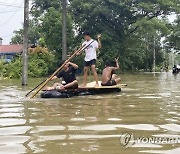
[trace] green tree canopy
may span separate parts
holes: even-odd
[[[84,30],[90,30],[92,33],[92,37],[95,38],[98,33],[102,33],[102,48],[98,54],[99,66],[102,67],[105,60],[108,59],[114,60],[114,56],[120,56],[121,69],[143,69],[147,67],[152,68],[153,51],[155,47],[157,54],[157,64],[160,65],[163,60],[163,56],[161,46],[161,38],[164,37],[168,38],[169,46],[175,50],[179,50],[179,17],[175,24],[171,26],[166,20],[167,16],[173,13],[178,14],[180,13],[179,0],[112,0],[92,0],[88,1],[84,0],[68,0],[68,28],[67,26],[68,33],[68,50],[71,51],[75,46],[79,46],[83,39],[82,34]],[[57,57],[61,57],[62,41],[62,12],[61,14],[62,7],[61,1],[57,0],[32,0],[32,5],[31,12],[33,23],[31,35],[31,42],[38,42],[40,45],[48,47],[51,51],[55,51]],[[18,35],[12,39],[12,43],[22,42],[22,30],[14,32]],[[156,42],[154,47],[154,41]],[[82,62],[82,57],[80,61]]]
[[[171,33],[168,37],[166,41],[167,41],[169,45],[169,49],[170,48],[176,52],[179,52],[180,50],[180,14],[175,21],[172,26]]]

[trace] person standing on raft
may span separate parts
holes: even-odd
[[[65,80],[65,85],[60,83],[54,83],[52,87],[47,87],[46,90],[59,90],[70,89],[74,89],[78,88],[78,82],[77,82],[75,74],[77,69],[78,69],[78,65],[75,64],[71,62],[68,62],[64,67],[62,71],[61,71],[55,76],[50,80],[54,80],[58,78],[63,78],[64,82]],[[62,65],[65,61],[64,61],[60,64]]]
[[[117,70],[121,67],[119,67],[118,58],[115,58],[116,66],[114,67],[112,66],[110,61],[106,61],[104,71],[103,69],[102,77],[102,81],[101,85],[104,86],[112,86],[117,84],[121,81],[120,77],[119,79],[116,74],[113,74],[113,71]]]
[[[100,50],[101,46],[101,42],[100,39],[101,35],[99,34],[97,37],[98,41],[92,39],[91,36],[90,32],[89,31],[85,31],[83,34],[85,41],[82,45],[88,46],[89,47],[85,49],[85,53],[84,66],[84,71],[83,82],[82,87],[86,87],[87,81],[88,72],[89,68],[90,67],[93,73],[95,81],[96,81],[96,85],[94,86],[98,87],[99,86],[98,83],[98,76],[96,70],[96,57],[97,59],[96,51],[99,47]]]

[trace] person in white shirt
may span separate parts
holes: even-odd
[[[101,43],[100,39],[101,37],[100,33],[97,37],[98,41],[92,39],[91,36],[90,32],[89,31],[85,31],[83,34],[85,41],[82,45],[88,46],[85,50],[85,55],[84,70],[83,83],[82,87],[86,87],[88,73],[89,67],[90,67],[93,73],[95,81],[96,81],[96,85],[95,86],[99,87],[98,82],[98,76],[96,70],[96,57],[97,59],[96,50],[99,48],[101,48]]]

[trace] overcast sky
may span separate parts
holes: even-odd
[[[0,37],[4,38],[3,39],[3,45],[9,44],[13,35],[13,31],[16,30],[18,30],[23,27],[23,21],[24,19],[23,14],[24,0],[0,0]],[[174,20],[174,16],[173,16],[170,18],[171,22]]]
[[[10,41],[12,36],[13,36],[13,31],[22,28],[23,20],[23,14],[24,0],[0,0],[0,37],[4,38],[3,39],[3,45],[8,44],[9,44]]]

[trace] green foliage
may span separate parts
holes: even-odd
[[[5,61],[2,59],[0,59],[0,77],[4,77],[3,76],[6,70],[5,67]]]
[[[22,67],[22,62],[20,57],[18,57],[11,62],[5,65],[5,69],[6,69],[5,73],[5,77],[12,78],[20,78],[21,77]]]
[[[28,69],[29,76],[34,77],[38,77],[47,75],[52,72],[55,68],[54,67],[56,63],[55,57],[52,53],[47,50],[47,48],[37,47],[34,49],[30,49],[29,54],[29,71]]]
[[[50,73],[55,69],[54,67],[56,62],[55,60],[55,56],[45,48],[39,47],[37,47],[37,48],[29,50],[29,66],[28,73],[29,77],[39,77],[46,76]],[[18,56],[11,62],[10,63],[0,62],[0,71],[4,72],[1,74],[5,77],[12,78],[20,78],[22,75],[22,56]]]
[[[15,30],[13,33],[16,35],[11,38],[11,42],[9,43],[14,44],[22,44],[23,42],[23,29],[19,29],[21,30]]]
[[[40,34],[40,38],[38,41],[39,44],[44,46],[48,47],[49,50],[54,51],[55,51],[56,56],[61,59],[62,53],[62,15],[60,7],[61,6],[60,1],[54,0],[53,1],[47,0],[46,2],[37,0],[34,0],[32,9],[31,11],[34,18],[38,27],[39,32]],[[74,34],[71,16],[70,14],[67,14],[67,42],[68,50],[71,50],[73,45],[74,39]]]
[[[62,1],[56,0],[33,0],[32,3],[32,5],[31,12],[36,19],[38,19],[40,17],[51,7],[55,8],[57,11],[60,7],[61,3],[60,2]]]
[[[153,60],[152,59],[154,37],[156,37],[156,49],[157,55],[162,56],[160,53],[160,40],[162,36],[168,35],[167,23],[160,18],[165,16],[169,14],[174,11],[178,13],[179,9],[177,6],[178,1],[174,0],[168,0],[164,1],[160,0],[144,0],[140,1],[124,0],[120,1],[114,0],[94,0],[90,1],[82,0],[71,0],[71,11],[75,25],[76,30],[79,34],[78,37],[82,37],[82,32],[87,29],[91,30],[94,38],[95,38],[95,34],[100,33],[102,34],[102,47],[101,52],[99,56],[102,62],[108,59],[114,59],[115,55],[120,57],[121,68],[126,70],[129,69],[138,69],[145,68],[147,65],[145,61],[148,61],[149,65],[147,66],[151,69]],[[146,44],[148,41],[148,53],[146,50]],[[157,60],[162,59],[162,57],[157,57]],[[162,61],[157,61],[158,65]]]
[[[29,26],[29,44],[37,44],[38,41],[40,37],[40,35],[38,31],[39,31],[38,27],[34,21],[32,20],[31,19]],[[11,38],[11,42],[9,43],[14,44],[23,44],[23,36],[24,30],[22,29],[18,30],[15,30],[13,33],[16,35]]]
[[[175,61],[177,62],[175,63],[180,65],[180,54],[176,55]]]
[[[160,67],[165,58],[162,52],[162,42],[161,44],[162,37],[166,37],[166,43],[170,49],[168,51],[179,51],[179,19],[172,25],[167,21],[167,16],[173,13],[180,14],[179,0],[120,0],[93,0],[89,1],[85,0],[69,0],[67,17],[68,51],[72,52],[75,47],[82,43],[83,39],[82,34],[84,30],[90,30],[92,33],[92,38],[96,39],[96,35],[101,32],[102,36],[102,47],[98,54],[97,66],[101,69],[104,67],[104,62],[108,59],[113,61],[115,57],[119,56],[120,65],[122,70],[151,70],[153,63],[153,51],[156,50],[156,64]],[[57,0],[32,0],[31,14],[33,18],[30,28],[30,42],[35,42],[44,47],[47,47],[50,51],[54,51],[54,55],[61,60],[62,52],[61,54],[62,46],[62,24],[61,1]],[[41,70],[31,70],[30,72],[38,71],[34,74],[30,74],[35,77],[35,74],[46,74],[48,65],[37,58],[34,62],[29,61],[30,68],[35,68],[43,66]],[[15,38],[12,39],[12,43],[22,43],[22,30],[17,32]],[[81,56],[73,61],[79,65],[81,69],[83,66],[84,56]]]
[[[178,16],[176,21],[175,22],[171,27],[171,34],[168,36],[166,41],[168,42],[168,47],[175,51],[179,52],[180,50],[180,16]]]
[[[163,60],[163,55],[161,51],[161,38],[169,34],[170,32],[168,28],[168,23],[164,20],[159,20],[158,18],[154,18],[150,20],[146,19],[148,18],[142,18],[144,19],[140,20],[134,24],[134,26],[138,26],[138,28],[134,34],[136,36],[132,37],[136,40],[135,42],[137,43],[133,44],[133,41],[131,41],[132,43],[132,50],[134,46],[135,48],[136,46],[136,50],[138,49],[142,51],[140,56],[139,59],[139,60],[143,60],[141,62],[142,65],[141,66],[142,70],[143,68],[147,70],[149,69],[150,70],[152,69],[153,61],[153,57],[154,47],[156,51],[156,65],[161,65]],[[139,45],[134,45],[136,44],[138,44]]]

